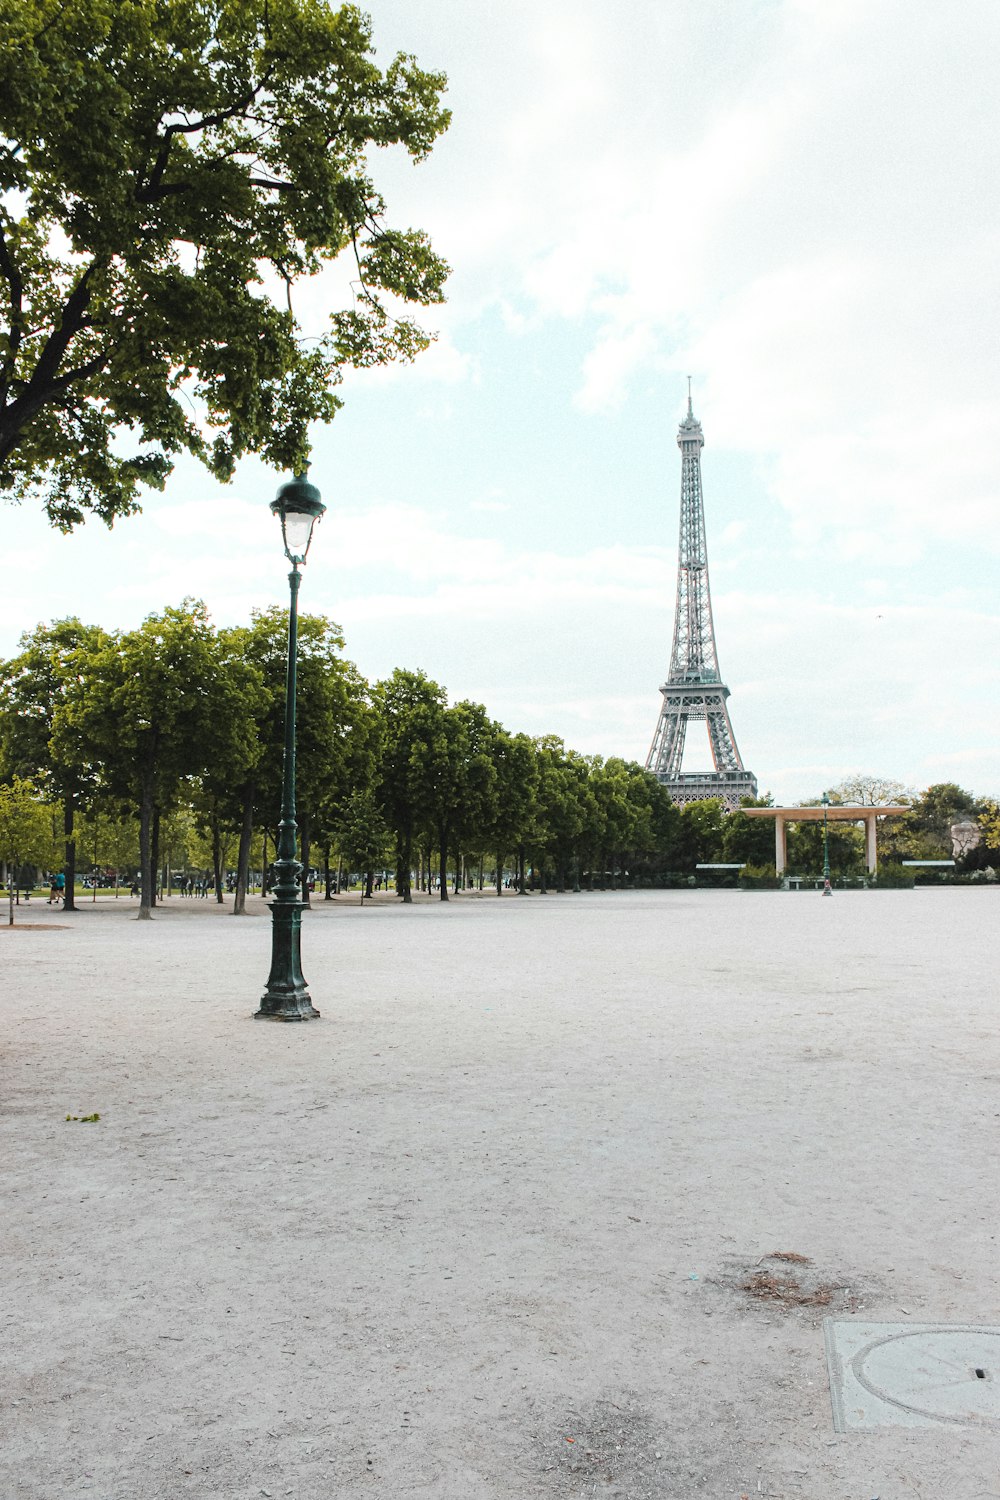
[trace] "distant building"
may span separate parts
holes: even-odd
[[[730,811],[737,808],[742,797],[757,797],[756,777],[744,769],[726,703],[730,691],[721,679],[712,616],[700,460],[704,439],[700,422],[693,415],[689,381],[688,410],[676,437],[682,456],[680,523],[675,621],[669,673],[661,688],[662,706],[646,765],[668,789],[678,805],[713,797],[722,799]],[[689,720],[706,720],[714,770],[694,773],[681,771]]]

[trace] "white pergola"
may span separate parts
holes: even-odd
[[[904,814],[912,810],[907,806],[891,805],[887,806],[839,805],[828,806],[752,808],[741,808],[747,817],[772,818],[775,822],[775,866],[778,874],[784,873],[787,863],[787,824],[797,822],[821,822],[825,815],[829,822],[862,822],[865,827],[867,869],[874,875],[877,866],[876,843],[876,826],[878,818]]]

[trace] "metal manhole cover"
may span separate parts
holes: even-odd
[[[916,1426],[958,1425],[1000,1427],[1000,1328],[960,1325],[871,1323],[825,1319],[824,1326],[835,1431],[891,1425]]]

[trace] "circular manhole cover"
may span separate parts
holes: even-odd
[[[897,1333],[869,1342],[851,1359],[851,1368],[859,1383],[880,1400],[915,1415],[940,1420],[1000,1425],[1000,1331],[955,1329],[947,1330],[916,1330]]]

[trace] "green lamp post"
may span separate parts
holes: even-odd
[[[305,563],[315,523],[326,511],[318,490],[302,475],[281,486],[270,509],[280,518],[285,555],[291,563],[288,650],[286,678],[285,733],[281,814],[274,868],[276,877],[272,902],[272,967],[255,1018],[282,1021],[300,1021],[320,1017],[309,996],[301,969],[300,950],[302,866],[297,857],[297,826],[295,812],[296,684],[298,593],[301,579],[300,566]]]
[[[830,879],[829,845],[828,838],[828,809],[830,805],[830,800],[828,795],[825,791],[821,799],[823,807],[823,842],[824,856],[823,875],[824,879],[823,896],[832,896],[832,889]]]

